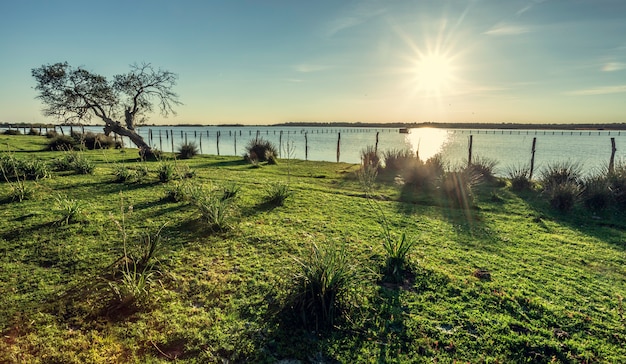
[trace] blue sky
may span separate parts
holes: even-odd
[[[403,122],[452,122],[603,123],[626,122],[626,0],[542,0],[285,1],[26,1],[8,0],[0,2],[0,122],[29,122],[52,121],[41,115],[42,104],[37,100],[30,70],[43,64],[66,61],[106,76],[124,73],[132,63],[147,62],[180,75],[175,89],[184,105],[177,108],[178,115],[167,119],[153,114],[149,123],[268,124],[292,121]]]

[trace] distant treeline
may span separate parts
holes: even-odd
[[[506,123],[448,123],[434,122],[412,123],[375,123],[353,122],[285,122],[287,123],[259,125],[229,124],[177,124],[173,125],[159,124],[147,124],[142,126],[153,126],[157,127],[176,126],[183,126],[188,127],[192,126],[201,127],[205,126],[232,127],[269,126],[302,127],[322,127],[387,128],[414,128],[427,127],[453,129],[521,129],[544,130],[626,130],[626,123],[580,123],[558,124]],[[44,127],[53,128],[55,124],[47,123],[23,123],[25,122],[13,123],[4,122],[0,124],[0,128],[42,128]],[[78,125],[76,124],[59,124],[63,126]],[[86,126],[99,126],[99,124],[94,125],[83,125]]]

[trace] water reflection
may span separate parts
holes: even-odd
[[[405,136],[405,144],[409,145],[413,153],[419,153],[420,159],[425,160],[443,151],[444,147],[450,140],[449,131],[445,129],[429,128],[416,128],[410,129],[410,133]]]

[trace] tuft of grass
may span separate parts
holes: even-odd
[[[507,176],[511,183],[511,189],[514,191],[525,191],[529,190],[533,187],[533,183],[530,179],[530,168],[525,166],[514,166],[508,168]]]
[[[275,206],[283,206],[288,198],[294,195],[294,191],[290,190],[289,185],[284,183],[278,182],[270,184],[265,194],[263,202],[268,205]]]
[[[68,225],[77,222],[81,221],[84,216],[84,207],[82,201],[76,199],[72,199],[58,195],[55,197],[54,210],[62,216],[56,221],[56,224],[64,225]]]
[[[170,162],[161,162],[158,167],[157,172],[158,177],[160,182],[165,183],[170,181],[173,177],[175,173],[175,169],[174,165]]]
[[[573,209],[580,197],[582,192],[581,186],[577,183],[570,181],[550,186],[552,187],[544,191],[549,199],[550,206],[562,212],[567,212]]]
[[[207,224],[210,230],[214,232],[221,232],[230,229],[230,221],[235,209],[234,198],[224,198],[224,194],[220,194],[217,189],[210,188],[206,188],[202,186],[193,184],[187,186],[187,190],[183,192],[183,197],[187,194],[189,202],[198,209],[202,217]]]
[[[3,132],[3,135],[11,136],[20,135],[22,134],[19,129],[8,129]]]
[[[289,300],[289,304],[300,317],[305,327],[313,327],[318,330],[330,327],[342,314],[346,306],[341,304],[347,299],[348,292],[356,279],[356,271],[353,265],[349,261],[345,246],[338,247],[332,244],[320,247],[313,243],[310,250],[302,259],[294,258],[300,268],[295,277],[295,288]]]
[[[258,138],[250,141],[246,147],[246,159],[252,163],[257,162],[266,162],[273,158],[274,160],[277,155],[277,149],[275,145],[269,141],[262,138]]]
[[[378,152],[374,146],[369,145],[360,151],[361,161],[361,165],[364,167],[369,167],[378,169],[380,165],[380,156]]]
[[[478,178],[480,182],[486,182],[490,183],[496,180],[495,172],[495,168],[498,163],[496,160],[477,156],[475,157],[470,165],[466,167],[467,172],[475,176],[475,178]]]
[[[192,142],[188,142],[190,143],[184,143],[180,145],[177,151],[177,157],[180,159],[190,159],[194,157],[199,154],[199,150],[197,145]]]
[[[149,173],[148,167],[142,164],[133,169],[124,164],[121,163],[114,165],[113,174],[115,176],[114,183],[137,183],[142,181]]]
[[[404,280],[406,273],[410,271],[408,256],[408,254],[416,243],[416,241],[408,237],[404,231],[399,239],[394,238],[389,231],[386,231],[383,242],[383,246],[385,253],[385,262],[383,270],[384,280],[396,283],[400,283]]]

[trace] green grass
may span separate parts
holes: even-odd
[[[390,230],[419,240],[408,253],[413,275],[402,285],[385,284],[378,274],[386,256],[382,242],[384,234],[377,214],[373,214],[357,176],[358,165],[292,160],[253,169],[239,157],[201,156],[176,163],[194,174],[183,182],[222,188],[237,185],[237,211],[224,232],[211,229],[188,201],[171,202],[164,198],[182,176],[163,184],[158,177],[160,162],[139,162],[136,149],[84,151],[80,153],[96,165],[92,176],[53,171],[51,178],[23,182],[35,191],[33,196],[20,202],[5,198],[11,193],[9,183],[0,181],[0,362],[65,363],[102,362],[167,362],[175,358],[182,362],[276,362],[287,358],[308,362],[551,362],[624,362],[626,358],[626,322],[623,299],[626,295],[626,213],[615,208],[592,212],[578,205],[566,215],[551,208],[546,198],[534,190],[515,192],[508,187],[478,186],[473,191],[473,206],[463,210],[437,198],[408,200],[429,202],[401,203],[402,190],[392,182],[374,184],[371,194],[384,213]],[[329,330],[313,331],[283,313],[301,269],[297,261],[311,254],[311,245],[324,246],[340,243],[360,279],[351,283],[340,313]],[[153,252],[159,274],[151,276],[149,295],[130,308],[111,310],[117,303],[108,283],[119,275],[120,257],[124,255],[124,238],[131,244],[160,229],[159,249]],[[20,159],[50,161],[62,157],[62,152],[43,151],[47,140],[41,136],[0,136],[0,151]],[[285,206],[269,207],[263,202],[269,185],[288,182],[294,197]],[[81,207],[81,216],[72,223],[58,224],[61,215],[54,205],[61,195]],[[120,165],[149,173],[134,183],[115,183],[115,169]],[[119,230],[123,218],[125,238]]]

